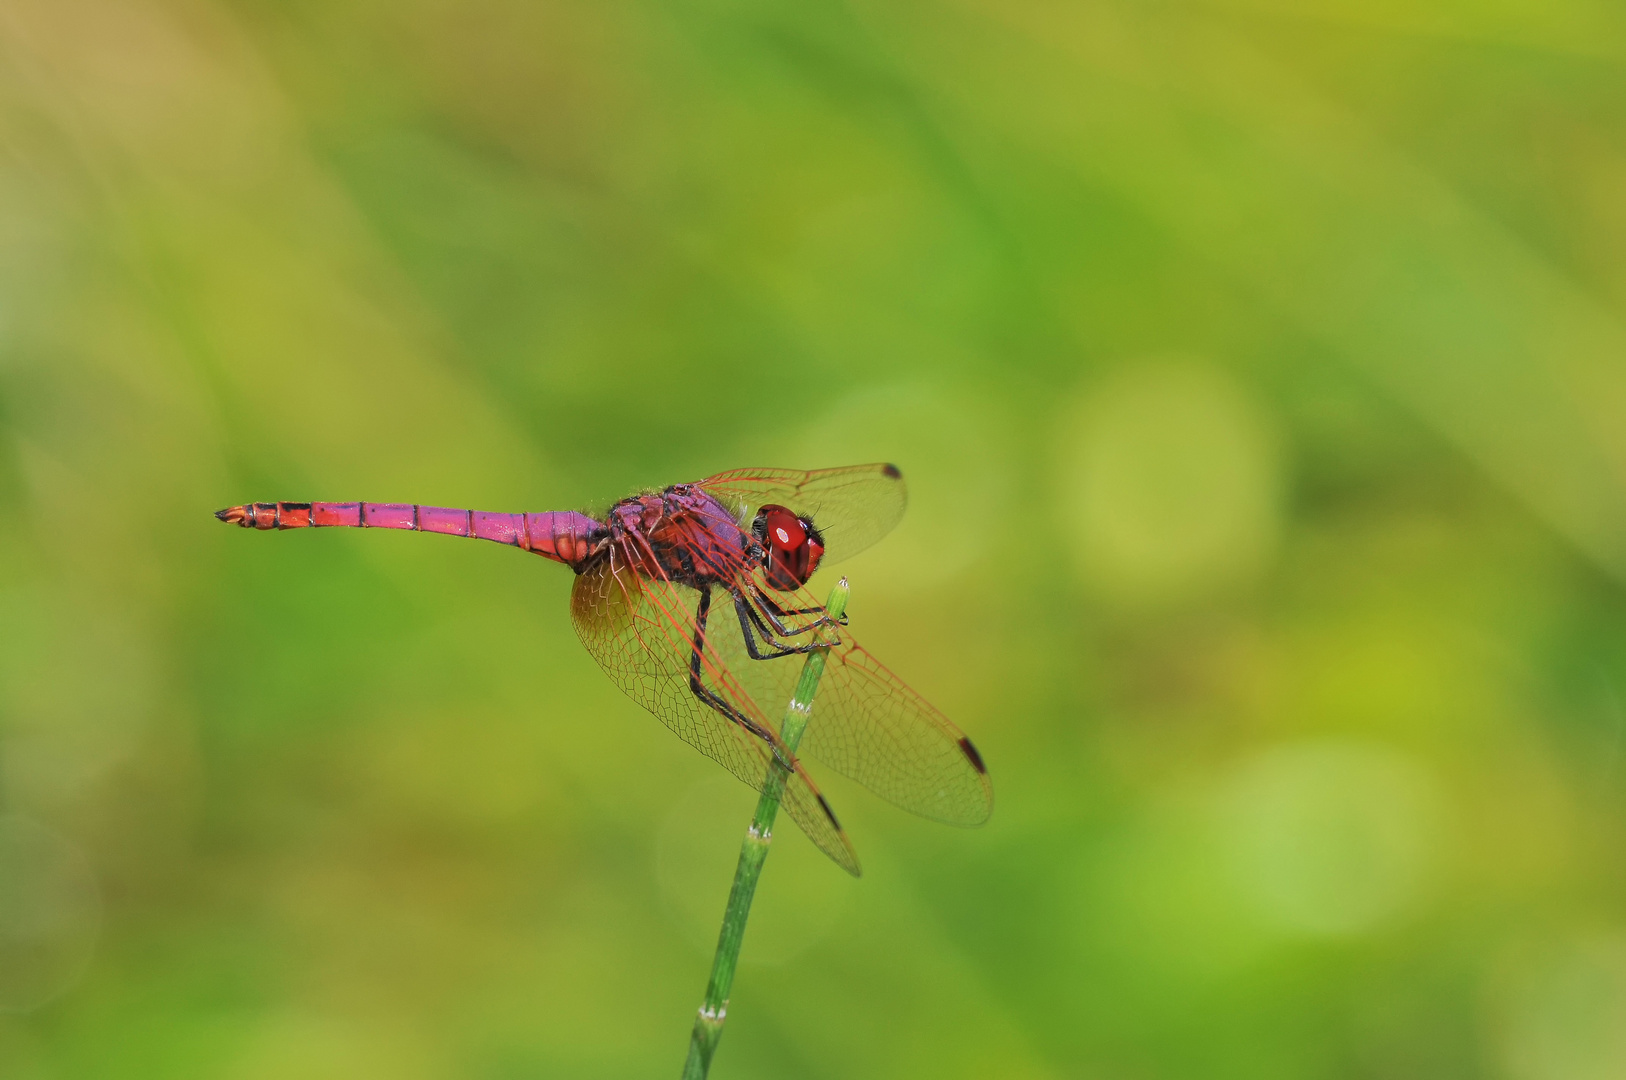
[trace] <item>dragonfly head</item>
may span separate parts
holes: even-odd
[[[825,549],[822,536],[809,517],[800,516],[784,506],[769,504],[759,508],[752,525],[752,532],[763,546],[765,554],[765,572],[769,586],[780,591],[790,591],[803,586],[817,568]]]

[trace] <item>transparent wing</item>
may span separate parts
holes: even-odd
[[[691,667],[695,656],[697,592],[666,581],[651,580],[634,572],[613,548],[612,555],[578,576],[571,596],[572,619],[584,646],[614,683],[682,738],[752,787],[762,791],[775,750],[795,767],[786,784],[781,803],[787,813],[828,857],[857,877],[860,871],[855,852],[831,809],[798,761],[778,742],[777,724],[769,725],[757,705],[731,675],[707,635],[700,640],[699,665],[701,686],[762,729],[766,737],[758,737],[699,699],[691,688]],[[739,632],[726,592],[712,610],[713,625]]]
[[[765,504],[781,504],[804,516],[810,517],[825,539],[828,562],[847,558],[872,545],[894,528],[903,515],[907,500],[906,487],[897,466],[882,463],[809,471],[764,468],[732,470],[695,483],[747,523],[757,508]]]
[[[893,674],[856,641],[850,626],[839,627],[840,644],[832,645],[799,752],[855,780],[897,806],[933,820],[961,826],[981,825],[992,811],[992,787],[979,754],[961,729]],[[719,656],[750,695],[771,711],[790,699],[803,665],[799,654],[758,660],[748,656],[738,611],[729,611],[733,633],[724,633],[721,611],[711,612],[711,641]],[[789,608],[822,610],[822,605],[805,589],[798,592],[773,594]],[[782,639],[797,645],[812,640],[812,633]],[[807,615],[790,621],[806,624]]]

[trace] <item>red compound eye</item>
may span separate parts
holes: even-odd
[[[774,507],[766,510],[766,540],[772,547],[784,552],[792,552],[802,547],[806,540],[806,530],[793,512],[781,507]]]
[[[811,521],[799,517],[787,507],[767,504],[761,508],[753,526],[755,533],[766,546],[765,572],[769,586],[780,591],[794,590],[804,584],[816,568],[824,550],[821,535],[811,527]]]

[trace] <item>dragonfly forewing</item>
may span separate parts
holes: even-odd
[[[884,463],[807,471],[759,468],[721,473],[695,483],[748,523],[750,514],[765,504],[779,504],[813,520],[824,535],[828,562],[848,558],[883,538],[901,519],[907,503],[906,487],[897,466]]]

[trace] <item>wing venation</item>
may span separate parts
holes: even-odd
[[[847,558],[871,546],[894,528],[904,513],[908,494],[900,470],[888,463],[874,464],[807,471],[766,468],[733,470],[698,481],[696,485],[718,499],[745,524],[761,505],[780,504],[812,519],[825,539],[827,563]]]
[[[839,642],[831,647],[799,752],[856,781],[899,807],[933,820],[963,826],[984,824],[992,810],[992,787],[980,754],[963,731],[859,645],[850,625],[839,628]],[[767,702],[789,701],[802,667],[799,654],[755,660],[748,653],[737,613],[726,633],[718,611],[713,614],[711,638],[718,655],[754,699]],[[823,610],[818,600],[807,589],[775,596],[788,607]],[[811,637],[799,635],[783,640],[792,644],[808,641]]]
[[[699,653],[700,684],[765,731],[766,739],[755,735],[700,700],[690,688],[699,593],[668,581],[646,578],[631,569],[626,557],[613,553],[578,576],[571,598],[572,619],[583,644],[613,683],[682,738],[752,788],[762,790],[775,754],[794,765],[780,802],[787,813],[828,857],[857,877],[860,872],[857,856],[829,806],[801,765],[777,739],[777,725],[765,721],[762,710],[730,674],[713,644],[712,625],[726,626],[735,618],[726,593],[712,610]]]

